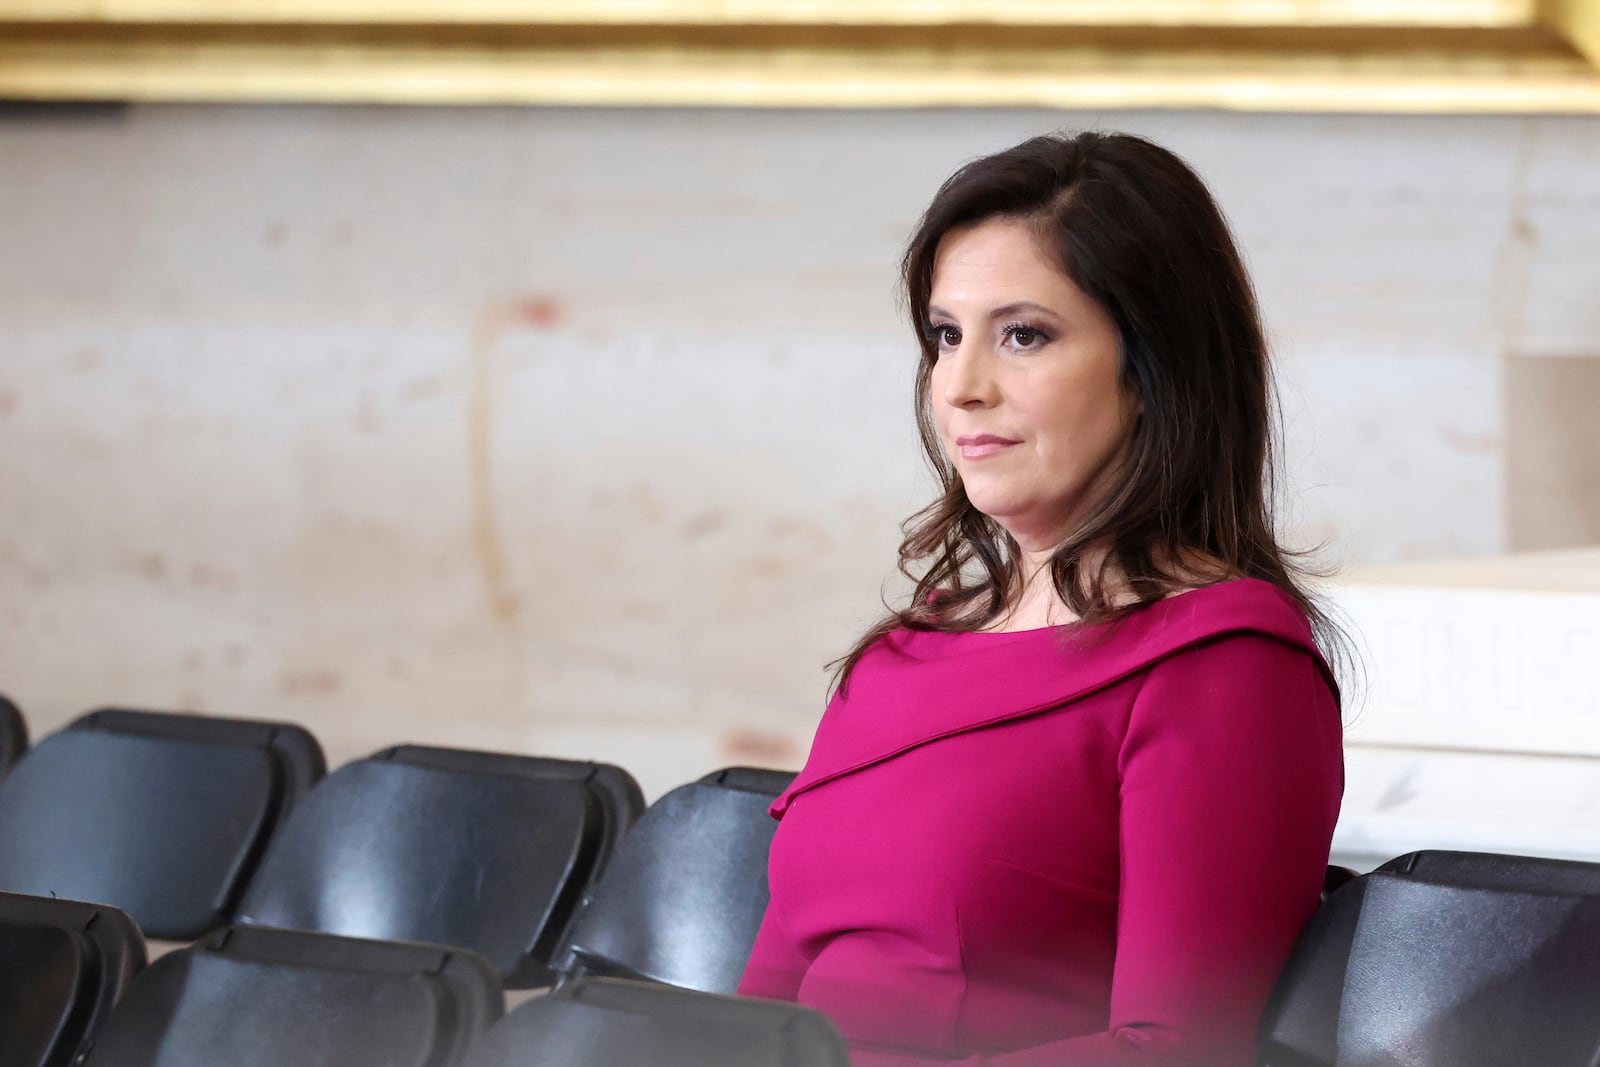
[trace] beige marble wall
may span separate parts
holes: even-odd
[[[891,571],[897,523],[925,494],[908,413],[913,347],[894,306],[894,264],[902,241],[937,183],[960,161],[1038,131],[1093,125],[1146,132],[1187,154],[1211,181],[1249,254],[1281,359],[1293,532],[1356,564],[1489,555],[1511,546],[1514,448],[1505,411],[1509,360],[1600,354],[1600,120],[1249,115],[1199,113],[590,111],[143,107],[0,113],[0,682],[46,731],[88,706],[116,702],[297,719],[317,729],[337,761],[401,738],[608,758],[632,767],[652,794],[727,761],[796,765],[823,701],[824,666],[872,616]]]

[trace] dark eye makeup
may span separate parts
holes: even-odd
[[[1031,351],[1041,347],[1052,339],[1046,331],[1039,327],[1023,322],[1013,322],[1003,326],[1002,337],[1015,351]],[[928,341],[938,347],[955,347],[961,343],[961,331],[955,324],[930,322],[924,325],[923,332]]]
[[[1026,323],[1017,322],[1008,324],[1003,328],[1002,334],[1005,339],[1014,342],[1017,347],[1024,349],[1034,348],[1051,339],[1050,335],[1043,329]],[[924,336],[934,343],[956,345],[960,343],[961,333],[959,327],[948,323],[929,323],[924,326]]]
[[[1019,349],[1028,350],[1039,347],[1050,340],[1049,336],[1041,329],[1021,322],[1008,324],[1004,330],[1004,336],[1015,343]]]

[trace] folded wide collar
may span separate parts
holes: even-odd
[[[1119,624],[1082,629],[1052,628],[1005,633],[959,634],[895,631],[876,643],[858,662],[844,690],[834,696],[819,725],[806,766],[769,809],[779,819],[795,797],[813,787],[949,736],[1053,710],[1130,677],[1187,648],[1231,634],[1253,632],[1302,649],[1314,658],[1336,695],[1339,687],[1315,643],[1307,619],[1293,599],[1271,582],[1245,577],[1197,589],[1139,608]]]

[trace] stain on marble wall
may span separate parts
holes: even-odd
[[[798,764],[825,695],[825,667],[899,588],[891,573],[899,521],[928,494],[910,420],[912,337],[897,315],[894,269],[901,244],[937,183],[962,160],[1042,130],[1096,125],[1150,133],[1195,161],[1232,217],[1253,268],[1281,362],[1292,535],[1356,564],[1483,554],[1507,548],[1506,357],[1600,352],[1594,288],[1600,241],[1600,120],[927,111],[906,113],[133,107],[117,121],[40,117],[0,128],[0,678],[42,733],[90,706],[112,702],[296,719],[314,727],[338,761],[402,739],[613,759],[635,769],[652,795],[722,763]]]

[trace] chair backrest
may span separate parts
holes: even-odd
[[[764,768],[733,766],[710,772],[698,780],[702,783],[764,794],[774,799],[784,791],[795,779],[797,772]]]
[[[68,1067],[92,1039],[131,979],[145,964],[145,943],[136,925],[126,914],[107,906],[0,892],[0,1063],[10,1067]]]
[[[581,782],[596,798],[603,820],[600,854],[592,877],[598,878],[615,850],[618,841],[645,810],[642,789],[632,775],[620,766],[598,762],[416,745],[400,745],[378,752],[371,758],[473,774],[489,773],[567,779]]]
[[[1600,1055],[1600,907],[1600,895],[1427,881],[1390,873],[1375,873],[1358,878],[1335,893],[1303,933],[1262,1020],[1259,1062],[1269,1067],[1368,1067],[1401,1063],[1422,1067],[1488,1067],[1516,1062],[1546,1067],[1595,1067]]]
[[[1338,1025],[1347,966],[1370,876],[1362,876],[1351,880],[1329,895],[1300,936],[1266,1006],[1258,1030],[1258,1056],[1261,1067],[1331,1067],[1336,1058]]]
[[[323,756],[314,738],[301,727],[282,723],[107,709],[90,714],[40,741],[0,783],[0,890],[107,903],[127,912],[150,938],[190,940],[228,921],[270,838],[323,771]]]
[[[497,757],[489,770],[467,761],[410,762],[389,758],[362,759],[336,770],[315,789],[273,844],[239,911],[240,923],[391,940],[419,941],[464,947],[486,958],[506,983],[517,988],[548,984],[555,978],[549,965],[606,845],[607,822],[595,790],[577,777],[550,777],[516,765],[516,757]]]
[[[767,813],[769,795],[695,782],[672,790],[650,807],[624,839],[611,865],[576,919],[563,969],[570,976],[590,974],[642,979],[714,993],[733,993],[742,975],[768,902],[767,859],[777,823]]]
[[[4,774],[10,767],[27,749],[29,739],[25,720],[17,706],[2,694],[0,694],[0,775]]]
[[[135,980],[104,1026],[87,1059],[85,1067],[192,1067],[203,1064],[254,1067],[451,1067],[503,1010],[502,989],[487,963],[468,952],[439,946],[368,941],[299,932],[231,927],[154,962]]]
[[[658,1067],[704,1067],[736,1064],[740,1067],[848,1067],[850,1060],[845,1042],[830,1021],[818,1012],[790,1003],[720,995],[616,979],[583,978],[521,1006],[496,1024],[469,1056],[470,1067],[616,1067],[627,1063]]]
[[[1404,854],[1381,865],[1376,871],[1415,880],[1457,885],[1543,892],[1600,895],[1600,863],[1474,852],[1428,850]]]

